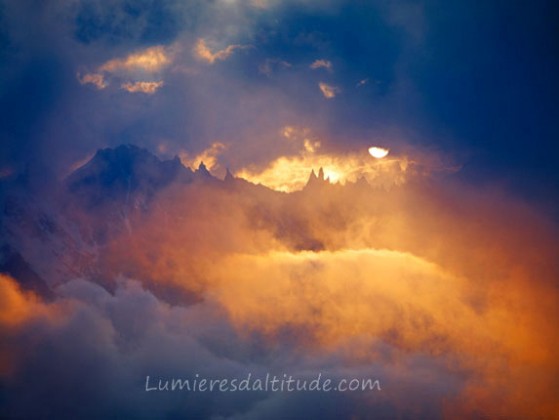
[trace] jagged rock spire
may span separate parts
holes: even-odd
[[[197,172],[201,174],[201,175],[210,176],[212,176],[211,175],[206,166],[203,162],[202,160],[201,163],[199,165]]]
[[[231,172],[230,171],[228,167],[226,170],[226,174],[224,180],[226,182],[230,182],[234,180],[235,179]]]
[[[311,173],[307,182],[307,186],[308,185],[312,183],[317,181],[318,180],[317,176],[312,168]]]
[[[312,170],[306,185],[309,186],[317,186],[325,184],[326,182],[324,178],[324,172],[322,168],[320,168],[318,177],[313,168],[313,170]]]

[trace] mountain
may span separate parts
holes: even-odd
[[[301,191],[289,194],[278,192],[233,176],[228,169],[224,180],[214,177],[203,163],[195,170],[185,167],[178,157],[163,161],[146,150],[133,145],[123,145],[118,147],[99,150],[92,159],[61,181],[36,184],[24,177],[12,182],[0,182],[0,272],[8,273],[18,280],[23,287],[48,297],[49,289],[74,278],[83,277],[98,282],[110,290],[117,275],[134,273],[134,266],[137,262],[115,265],[111,247],[116,241],[134,248],[138,230],[144,230],[146,224],[165,224],[173,233],[173,226],[183,226],[186,213],[195,218],[189,223],[217,223],[214,234],[220,234],[219,220],[212,220],[204,206],[208,206],[221,214],[243,214],[249,229],[256,234],[261,231],[268,232],[287,247],[296,250],[318,251],[325,248],[324,241],[313,226],[317,223],[337,221],[341,229],[345,225],[346,216],[340,216],[337,203],[349,203],[346,193],[358,187],[366,201],[371,193],[366,181],[345,187],[329,184],[321,167],[318,176],[312,170],[307,186]],[[195,247],[196,238],[177,238],[179,244],[194,240],[189,246]],[[175,291],[158,290],[163,294],[172,298]],[[314,219],[309,219],[308,209],[313,207],[317,210],[311,213]]]
[[[191,182],[195,175],[190,169],[183,166],[178,156],[171,160],[162,161],[146,150],[132,145],[123,145],[113,149],[107,148],[98,151],[90,161],[67,177],[65,184],[71,193],[83,199],[88,206],[95,207],[112,200],[126,204],[133,198],[141,195],[148,200],[158,191],[175,182]]]

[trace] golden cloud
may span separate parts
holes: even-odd
[[[63,321],[69,309],[67,305],[50,305],[45,303],[34,293],[24,291],[13,277],[0,273],[0,334],[3,338],[0,347],[0,378],[12,375],[18,368],[20,356],[29,349],[21,349],[19,341],[12,338],[26,325],[33,323],[55,325]]]
[[[462,413],[466,418],[479,409],[493,418],[516,412],[520,417],[536,413],[545,419],[558,408],[554,393],[554,383],[559,367],[555,352],[559,339],[555,324],[558,313],[553,259],[558,241],[534,212],[515,201],[487,192],[415,182],[390,190],[346,188],[275,196],[259,189],[261,196],[239,196],[233,191],[193,184],[168,193],[165,213],[156,211],[132,238],[125,237],[111,249],[112,264],[120,260],[123,267],[137,266],[134,276],[150,279],[155,289],[168,285],[201,294],[206,301],[223,308],[242,337],[260,336],[266,345],[276,346],[288,334],[301,351],[342,351],[349,363],[379,364],[405,370],[410,358],[433,358],[466,384],[444,402],[449,413]],[[296,238],[320,243],[322,251],[298,251]],[[182,223],[167,223],[170,208]],[[293,137],[294,127],[285,131]]]
[[[126,72],[142,71],[150,73],[158,72],[171,64],[172,60],[170,52],[164,46],[155,46],[136,53],[131,54],[124,58],[119,58],[108,61],[99,67],[99,71],[113,73],[121,71]]]
[[[82,76],[78,73],[77,78],[81,84],[92,84],[99,90],[104,89],[110,84],[107,79],[114,78],[121,79],[137,78],[139,74],[147,75],[152,75],[160,72],[171,64],[174,58],[176,51],[176,47],[154,46],[138,52],[133,53],[123,58],[116,58],[108,61],[103,64],[94,72],[87,73]],[[125,90],[131,93],[139,92],[149,94],[153,94],[163,85],[163,81],[125,81],[120,84],[121,89]]]
[[[508,412],[529,413],[533,410],[549,414],[558,405],[550,404],[554,380],[546,371],[557,371],[558,365],[551,342],[557,344],[557,334],[552,323],[544,317],[552,308],[552,299],[542,297],[540,309],[536,301],[521,299],[520,294],[528,291],[512,280],[510,290],[487,290],[488,302],[481,311],[471,300],[471,281],[461,278],[422,258],[404,252],[378,249],[362,249],[303,253],[274,252],[263,255],[239,255],[223,260],[214,270],[216,285],[212,289],[212,296],[224,306],[239,329],[250,335],[255,331],[277,341],[287,325],[291,331],[302,331],[307,339],[323,348],[344,347],[355,340],[361,344],[347,350],[347,356],[371,363],[401,363],[407,355],[417,353],[435,357],[456,364],[477,378],[469,384],[455,401],[448,400],[454,411],[469,413],[478,408],[500,415]],[[374,345],[380,341],[395,348],[387,360],[386,351]],[[538,391],[527,393],[524,386],[528,381]],[[540,296],[543,290],[529,292]],[[525,310],[518,313],[520,301]],[[546,347],[535,344],[547,342]]]
[[[192,168],[197,168],[200,163],[204,163],[208,170],[212,171],[219,168],[218,157],[222,154],[226,147],[223,143],[219,142],[214,142],[211,146],[200,153],[193,156],[185,152],[180,153],[179,156],[183,165]]]
[[[413,157],[405,155],[386,157],[382,159],[373,159],[366,148],[359,153],[355,152],[342,154],[327,153],[320,150],[321,142],[317,139],[312,137],[309,131],[295,127],[287,126],[281,132],[288,141],[297,141],[302,143],[299,153],[278,157],[264,167],[248,166],[236,171],[236,175],[256,184],[261,184],[278,191],[289,192],[302,189],[308,181],[311,170],[323,169],[325,179],[332,183],[338,183],[343,184],[356,182],[363,178],[371,185],[386,188],[402,185],[411,177],[428,174],[440,171],[452,171],[456,169],[445,163],[443,158],[435,154],[428,154],[414,153]]]
[[[212,51],[207,44],[206,39],[200,38],[196,43],[193,51],[196,58],[206,62],[209,64],[213,64],[217,61],[223,61],[229,58],[236,50],[250,48],[246,45],[230,45],[223,49],[212,53]]]
[[[332,99],[341,91],[338,87],[324,83],[325,82],[319,82],[319,88],[323,95],[326,99]]]
[[[153,94],[160,88],[164,85],[163,81],[154,82],[154,81],[151,82],[140,81],[132,83],[131,82],[123,83],[121,86],[122,89],[127,91],[131,93],[135,93],[139,92],[149,94]]]
[[[379,364],[406,371],[406,363],[415,358],[435,360],[465,384],[444,402],[448,413],[469,416],[479,410],[494,418],[516,412],[520,417],[535,413],[546,419],[558,408],[553,389],[559,367],[555,352],[559,339],[555,324],[558,317],[556,280],[558,272],[553,260],[558,246],[556,237],[537,212],[526,208],[523,204],[490,191],[474,191],[462,185],[444,185],[417,180],[403,184],[390,190],[352,187],[279,194],[254,187],[254,195],[244,195],[218,185],[214,187],[195,183],[165,192],[161,206],[133,232],[111,245],[109,264],[118,271],[123,268],[155,290],[171,289],[200,295],[204,301],[223,309],[241,337],[260,337],[264,345],[280,345],[287,334],[301,353],[342,351],[348,363]],[[326,159],[349,171],[365,159],[381,164],[365,151],[344,161],[341,156],[312,154],[287,159],[276,168],[284,182],[296,175],[293,164],[309,159]],[[391,162],[405,178],[420,170],[417,165],[437,161],[433,158],[409,156],[407,169],[400,168],[403,160]],[[283,131],[288,141],[310,139],[310,132],[287,126]],[[211,157],[221,150],[217,145],[207,151]],[[301,169],[302,183],[308,176],[308,167]]]
[[[290,157],[281,157],[273,161],[262,171],[253,170],[245,168],[237,172],[237,176],[258,184],[262,184],[278,191],[290,192],[302,189],[308,181],[311,170],[323,168],[325,178],[332,183],[339,183],[356,182],[363,176],[369,183],[388,187],[403,184],[406,179],[406,175],[409,165],[406,158],[388,159],[381,162],[370,162],[370,156],[362,157],[356,154],[341,156],[306,152],[301,155]]]
[[[86,84],[90,84],[94,86],[100,90],[104,89],[108,86],[108,82],[105,79],[104,75],[100,73],[87,73],[82,76],[82,75],[78,73],[77,76],[79,83],[83,85]]]

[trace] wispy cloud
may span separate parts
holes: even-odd
[[[127,91],[131,93],[138,93],[153,94],[160,88],[164,85],[163,81],[140,81],[132,83],[131,82],[123,83],[121,86],[122,89]]]
[[[219,169],[219,164],[218,159],[219,157],[227,147],[223,143],[215,142],[207,149],[196,155],[192,155],[182,151],[179,155],[182,163],[186,166],[192,168],[197,168],[200,163],[204,163],[208,170],[214,170]]]
[[[118,58],[110,60],[100,66],[99,71],[113,73],[120,71],[130,72],[131,71],[143,71],[151,73],[157,72],[171,64],[172,60],[168,51],[162,46],[156,46],[131,54],[124,58]]]
[[[326,69],[330,71],[334,68],[333,67],[331,61],[323,59],[318,59],[313,62],[310,66],[310,68],[314,70],[322,68]]]
[[[195,57],[210,64],[213,64],[217,61],[223,61],[229,58],[236,50],[250,48],[250,46],[237,44],[227,46],[226,48],[213,52],[212,51],[207,44],[206,40],[202,38],[199,38],[194,48],[194,53]]]
[[[137,78],[139,74],[152,77],[160,72],[172,64],[174,55],[171,48],[162,46],[155,46],[133,53],[121,58],[115,58],[108,61],[99,66],[95,71],[83,74],[78,73],[77,78],[81,85],[90,84],[101,90],[109,86],[109,79],[114,78],[124,80],[120,85],[121,89],[125,90],[131,93],[139,92],[149,94],[153,94],[163,85],[163,81],[130,81],[130,79]]]
[[[340,90],[338,87],[322,82],[319,83],[319,88],[323,95],[326,99],[331,99],[335,97],[339,92],[340,94]]]
[[[370,79],[366,78],[361,80],[356,84],[356,87],[361,87],[367,84],[368,84],[369,80]]]
[[[285,69],[293,67],[289,62],[279,59],[267,59],[259,65],[258,69],[260,73],[265,75],[269,77],[276,71],[280,69]]]
[[[90,84],[94,86],[100,90],[104,89],[109,85],[105,79],[104,75],[100,73],[87,73],[82,75],[78,72],[77,77],[80,84],[84,85],[86,84]]]

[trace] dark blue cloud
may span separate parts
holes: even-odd
[[[34,57],[21,65],[19,73],[6,85],[0,97],[0,106],[3,116],[0,126],[0,135],[5,143],[2,148],[1,157],[2,161],[21,162],[29,158],[38,159],[40,154],[45,152],[44,146],[43,131],[50,117],[58,105],[60,98],[60,93],[66,83],[64,65],[56,57],[45,55]]]
[[[511,181],[512,187],[527,192],[541,188],[542,183],[556,192],[559,185],[557,162],[559,132],[557,122],[559,115],[556,98],[559,93],[559,84],[556,76],[559,72],[557,29],[558,8],[552,2],[541,1],[533,3],[513,2],[456,3],[428,2],[427,14],[429,21],[425,44],[416,57],[412,74],[424,100],[432,125],[437,125],[447,131],[458,146],[475,152],[465,169],[468,175],[479,180],[495,177]]]
[[[1,107],[8,119],[2,126],[4,163],[17,161],[40,144],[48,144],[53,153],[52,164],[62,167],[98,147],[130,142],[154,149],[162,138],[179,148],[197,152],[217,139],[251,150],[250,159],[270,159],[269,154],[259,154],[255,138],[271,140],[283,125],[306,125],[323,136],[332,148],[362,147],[377,138],[403,137],[407,141],[467,157],[460,175],[473,182],[500,181],[532,198],[553,197],[559,188],[557,165],[558,109],[557,6],[544,0],[531,4],[489,1],[482,4],[429,1],[403,1],[389,5],[382,2],[272,2],[268,9],[253,8],[249,3],[232,2],[122,1],[109,2],[79,2],[76,9],[64,8],[59,14],[23,6],[4,6],[3,19],[8,23],[0,36],[3,54],[11,48],[2,74]],[[179,43],[182,52],[165,74],[159,75],[166,83],[153,97],[118,92],[120,81],[102,92],[76,82],[75,72],[92,71],[102,63],[152,45]],[[195,61],[190,52],[197,38],[212,40],[214,50],[233,44],[251,45],[248,49],[236,50],[227,60],[205,65]],[[317,86],[322,81],[340,89],[336,99],[325,100]],[[316,58],[332,61],[333,71],[308,69]],[[33,23],[33,42],[25,38],[21,25],[27,15]],[[289,64],[272,66],[266,75],[260,69],[270,59]],[[261,147],[272,154],[273,147]]]
[[[100,41],[113,44],[136,42],[142,44],[148,44],[167,43],[173,41],[183,28],[182,16],[178,1],[160,1],[148,0],[132,1],[126,0],[124,1],[108,3],[104,2],[81,2],[75,18],[75,38],[81,42],[87,44]]]

